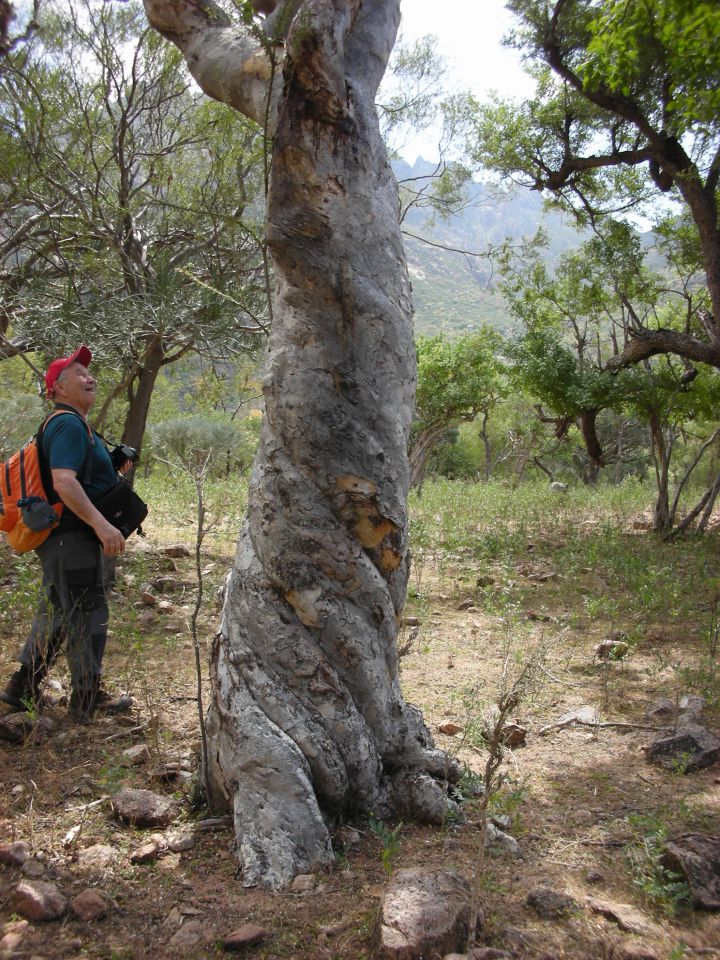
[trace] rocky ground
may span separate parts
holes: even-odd
[[[720,770],[711,735],[720,729],[712,668],[699,623],[649,622],[628,641],[614,615],[578,613],[583,573],[569,578],[536,552],[511,573],[523,587],[514,606],[497,604],[509,574],[466,561],[428,563],[412,588],[403,635],[402,677],[407,698],[421,706],[439,745],[457,754],[466,765],[467,823],[435,828],[357,823],[336,836],[337,862],[332,870],[297,879],[291,890],[278,895],[241,886],[229,825],[195,806],[193,778],[198,756],[197,692],[189,624],[193,598],[193,558],[169,556],[167,536],[151,529],[148,541],[136,544],[120,565],[106,669],[118,687],[131,689],[136,701],[129,717],[96,719],[89,727],[70,724],[61,703],[21,722],[0,719],[0,957],[31,958],[217,957],[232,949],[252,958],[353,959],[376,956],[379,919],[392,916],[387,873],[411,870],[450,870],[479,889],[478,956],[634,960],[720,955],[720,912],[698,908],[698,896],[662,868],[662,852],[668,839],[687,834],[720,835]],[[483,733],[498,697],[530,663],[534,669],[511,720],[516,724],[515,747],[507,749],[489,807],[496,828],[480,869],[477,778],[485,768],[487,746]],[[5,677],[33,607],[33,565],[1,555],[0,669]],[[210,597],[223,580],[232,548],[229,543],[203,562]],[[650,763],[645,747],[690,725],[696,730]],[[690,668],[704,663],[706,700],[681,703],[682,695],[697,695]],[[200,637],[205,648],[217,613],[210,602],[201,617]],[[59,664],[55,697],[62,698],[65,676]],[[713,893],[720,894],[720,866],[715,862]],[[693,770],[698,754],[711,765]]]

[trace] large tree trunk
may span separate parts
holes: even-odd
[[[398,685],[397,628],[405,597],[409,561],[406,500],[409,482],[407,444],[414,399],[415,364],[410,289],[399,227],[397,189],[379,132],[374,99],[399,23],[399,0],[305,0],[287,40],[283,92],[279,100],[268,205],[268,237],[274,274],[273,319],[264,384],[266,411],[249,493],[249,515],[240,538],[210,665],[214,699],[209,712],[209,785],[213,802],[233,810],[244,883],[280,888],[295,875],[332,859],[330,829],[339,819],[360,815],[419,817],[438,824],[452,807],[445,781],[458,778],[458,766],[436,749],[418,711],[404,702]]]

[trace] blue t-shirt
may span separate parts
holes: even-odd
[[[79,415],[69,412],[56,416],[48,423],[43,434],[43,443],[44,451],[51,469],[70,469],[76,472],[77,476],[89,498],[93,500],[119,482],[109,454],[102,439],[93,431],[94,443],[90,455],[89,467],[86,474],[86,459],[90,445],[88,429]]]

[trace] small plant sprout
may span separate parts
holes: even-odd
[[[384,822],[372,817],[368,821],[369,830],[381,841],[382,846],[381,855],[381,859],[383,867],[387,876],[390,877],[392,873],[394,861],[399,853],[401,844],[400,839],[401,833],[404,825],[402,821],[393,828],[388,827]]]

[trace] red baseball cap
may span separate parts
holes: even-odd
[[[78,362],[87,368],[92,360],[92,356],[91,352],[85,345],[81,345],[71,356],[54,360],[49,366],[45,375],[46,390],[50,391],[54,386],[58,378],[63,371],[74,362]]]

